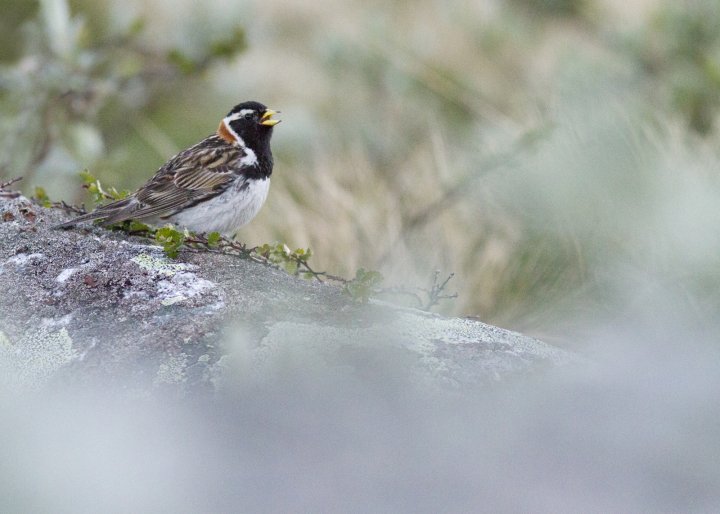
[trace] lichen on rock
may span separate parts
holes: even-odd
[[[64,231],[49,228],[67,217],[61,210],[40,207],[21,197],[0,199],[0,213],[9,213],[0,220],[0,366],[5,381],[38,386],[66,372],[75,379],[123,380],[140,389],[173,387],[183,391],[200,388],[215,389],[244,369],[271,376],[289,359],[302,357],[307,365],[362,375],[383,362],[427,385],[459,387],[480,386],[546,366],[563,364],[571,358],[567,353],[536,340],[471,320],[453,319],[380,303],[357,304],[337,286],[302,280],[277,269],[233,255],[181,250],[177,260],[169,260],[159,247],[141,238],[93,226]],[[237,354],[239,337],[244,351]]]

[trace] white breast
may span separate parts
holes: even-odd
[[[171,217],[170,221],[195,232],[219,232],[224,235],[231,236],[240,228],[248,223],[258,214],[268,195],[270,178],[261,179],[239,180],[226,191],[215,197],[183,211]]]

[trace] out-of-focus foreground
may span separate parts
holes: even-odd
[[[254,98],[284,112],[275,136],[276,171],[268,203],[258,218],[238,236],[251,244],[277,240],[314,249],[316,267],[350,277],[358,267],[382,270],[388,285],[423,286],[437,269],[454,273],[459,298],[441,306],[448,313],[478,316],[485,321],[546,337],[571,337],[591,325],[617,319],[657,288],[677,294],[701,319],[719,308],[720,256],[716,123],[720,94],[720,6],[711,0],[676,7],[674,3],[524,0],[463,2],[252,2],[168,0],[114,2],[45,0],[38,3],[3,0],[0,90],[2,145],[0,176],[24,175],[26,193],[42,185],[53,199],[82,200],[77,172],[86,167],[108,184],[131,189],[141,184],[173,153],[209,134],[233,103]]]
[[[415,2],[176,0],[73,0],[39,0],[0,0],[0,176],[23,175],[26,194],[42,185],[52,199],[82,200],[77,172],[86,167],[105,182],[125,189],[139,186],[169,155],[207,135],[233,104],[252,97],[284,112],[275,136],[276,172],[266,207],[238,237],[252,244],[278,240],[313,249],[315,267],[351,277],[358,267],[381,269],[388,284],[420,286],[438,269],[455,273],[459,299],[443,304],[444,310],[558,341],[589,356],[586,362],[525,376],[487,388],[432,391],[419,388],[402,352],[347,350],[340,362],[319,358],[291,343],[269,355],[262,374],[249,373],[248,340],[240,329],[229,332],[222,362],[231,381],[213,400],[129,396],[130,387],[53,387],[34,395],[0,391],[0,502],[3,512],[169,511],[174,512],[717,512],[720,502],[719,423],[720,193],[717,120],[720,103],[720,4],[715,0],[684,2],[597,0],[420,0]],[[18,351],[1,338],[6,354]],[[383,333],[376,347],[390,348]]]

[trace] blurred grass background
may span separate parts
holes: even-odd
[[[221,117],[236,103],[253,98],[283,112],[273,143],[276,165],[270,196],[260,216],[238,236],[252,245],[276,240],[313,249],[315,268],[351,277],[359,267],[382,270],[388,285],[425,286],[436,269],[457,274],[449,289],[460,296],[440,306],[445,313],[470,316],[555,341],[570,340],[594,324],[623,320],[660,293],[672,295],[697,322],[712,320],[720,305],[720,196],[717,123],[720,104],[720,5],[717,1],[481,0],[421,0],[414,2],[302,1],[79,0],[0,0],[0,177],[25,176],[24,191],[43,185],[52,199],[83,200],[77,173],[85,167],[107,184],[134,190],[174,153],[213,132]]]

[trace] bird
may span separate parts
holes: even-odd
[[[196,232],[210,233],[215,232],[231,237],[258,214],[267,197],[273,168],[273,160],[270,144],[274,126],[282,121],[272,117],[279,113],[256,101],[246,101],[235,106],[221,121],[215,133],[172,157],[158,169],[154,176],[136,191],[125,198],[99,207],[92,211],[52,227],[59,229],[70,228],[82,222],[97,220],[104,224],[111,224],[134,219],[152,225],[171,224]]]

